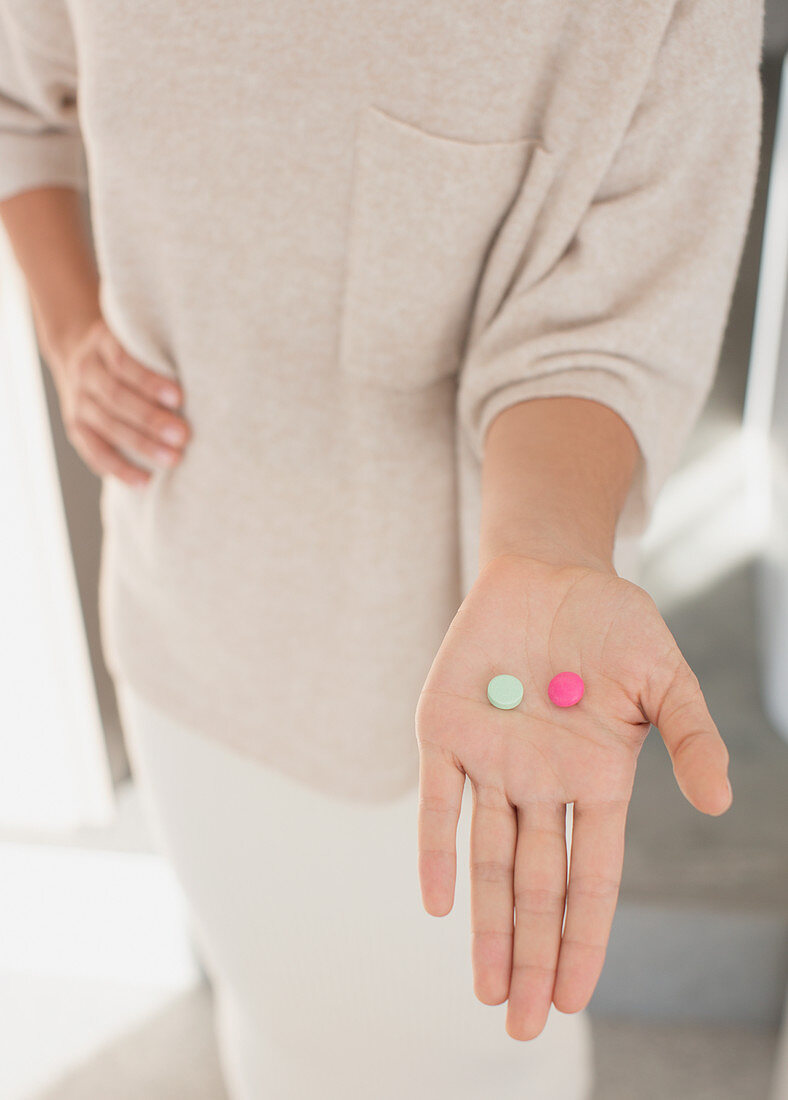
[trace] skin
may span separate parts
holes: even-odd
[[[456,874],[456,833],[466,775],[472,786],[470,846],[471,946],[475,996],[486,1005],[507,1002],[506,1031],[517,1040],[534,1039],[543,1031],[551,1005],[568,1014],[587,1006],[602,969],[620,884],[626,819],[639,752],[653,722],[665,741],[680,790],[697,810],[715,816],[729,808],[728,752],[708,709],[698,682],[647,591],[618,575],[611,562],[615,527],[639,452],[625,421],[603,404],[581,398],[551,398],[520,402],[495,417],[489,430],[484,453],[481,556],[479,576],[452,620],[417,703],[416,732],[420,753],[418,832],[418,869],[424,909],[437,917],[452,910]],[[517,709],[501,712],[486,701],[486,683],[501,671],[520,678],[525,696]],[[546,696],[550,678],[562,670],[581,674],[586,692],[577,706],[558,708]],[[566,805],[574,803],[569,880],[567,886]]]
[[[587,1004],[601,971],[621,877],[625,824],[638,754],[652,722],[666,743],[681,791],[698,810],[711,815],[725,812],[732,798],[727,779],[728,754],[695,678],[648,593],[617,575],[612,563],[615,528],[637,462],[638,447],[626,423],[610,408],[591,400],[559,396],[519,402],[495,417],[484,445],[479,576],[451,622],[420,695],[415,718],[419,752],[418,868],[424,908],[435,917],[452,908],[456,873],[456,832],[466,775],[472,785],[471,865],[472,955],[475,994],[486,1005],[508,1001],[506,1029],[513,1038],[527,1040],[541,1034],[551,1003],[562,1012],[576,1012]],[[0,215],[28,285],[39,342],[56,384],[68,438],[92,472],[143,486],[151,476],[117,449],[172,466],[180,461],[191,434],[187,420],[176,412],[185,397],[179,386],[129,355],[106,325],[99,306],[99,281],[75,190],[49,186],[24,192],[0,203]],[[499,711],[486,700],[487,681],[502,670],[518,676],[526,688],[523,702],[513,711]],[[545,693],[552,674],[575,670],[586,680],[585,696],[575,708],[556,708]],[[575,804],[568,889],[565,818],[568,803]],[[168,427],[182,430],[181,443],[167,443],[162,434]]]
[[[99,281],[77,191],[62,186],[27,190],[0,203],[0,215],[28,288],[39,344],[57,388],[66,436],[89,468],[98,476],[113,475],[130,485],[146,485],[151,473],[130,460],[118,448],[165,468],[179,463],[192,432],[186,418],[175,411],[184,401],[180,386],[129,355],[104,322],[99,304]]]

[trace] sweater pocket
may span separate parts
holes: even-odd
[[[509,280],[520,263],[534,220],[555,173],[556,159],[537,138],[476,142],[435,135],[367,104],[361,111],[356,137],[350,217],[339,334],[339,365],[342,372],[364,381],[409,392],[457,375],[472,315],[477,322],[480,294],[485,313],[493,314]]]

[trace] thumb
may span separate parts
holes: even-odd
[[[732,803],[732,792],[728,778],[729,752],[710,714],[697,677],[681,653],[676,649],[677,660],[668,678],[652,677],[650,689],[641,699],[641,706],[648,720],[657,727],[670,755],[677,784],[687,800],[699,811],[716,816],[726,811]]]

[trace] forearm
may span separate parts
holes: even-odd
[[[638,455],[638,446],[627,424],[613,410],[599,402],[575,397],[550,397],[518,402],[496,416],[487,433],[482,474],[482,509],[480,539],[480,568],[501,554],[519,554],[557,561],[586,562],[613,571],[612,559],[616,524],[632,481]]]
[[[68,187],[44,187],[26,191],[0,202],[0,216],[27,284],[41,348],[50,366],[66,355],[90,324],[100,316],[98,277],[78,191]]]

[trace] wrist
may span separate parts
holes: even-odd
[[[52,370],[60,371],[71,357],[75,349],[85,338],[91,327],[103,317],[97,300],[88,303],[81,309],[71,311],[67,317],[57,318],[46,318],[33,300],[32,309],[41,353]]]
[[[619,576],[612,561],[612,555],[597,554],[567,547],[554,542],[539,545],[535,543],[513,549],[499,548],[492,552],[480,553],[479,564],[479,571],[496,562],[509,560],[551,565],[559,568],[568,567],[581,567],[615,576]]]
[[[614,574],[613,557],[616,527],[630,487],[639,448],[628,426],[614,411],[598,402],[570,397],[534,399],[512,405],[496,417],[487,433],[482,476],[482,506],[480,532],[480,563],[508,554],[562,565],[582,565]]]

